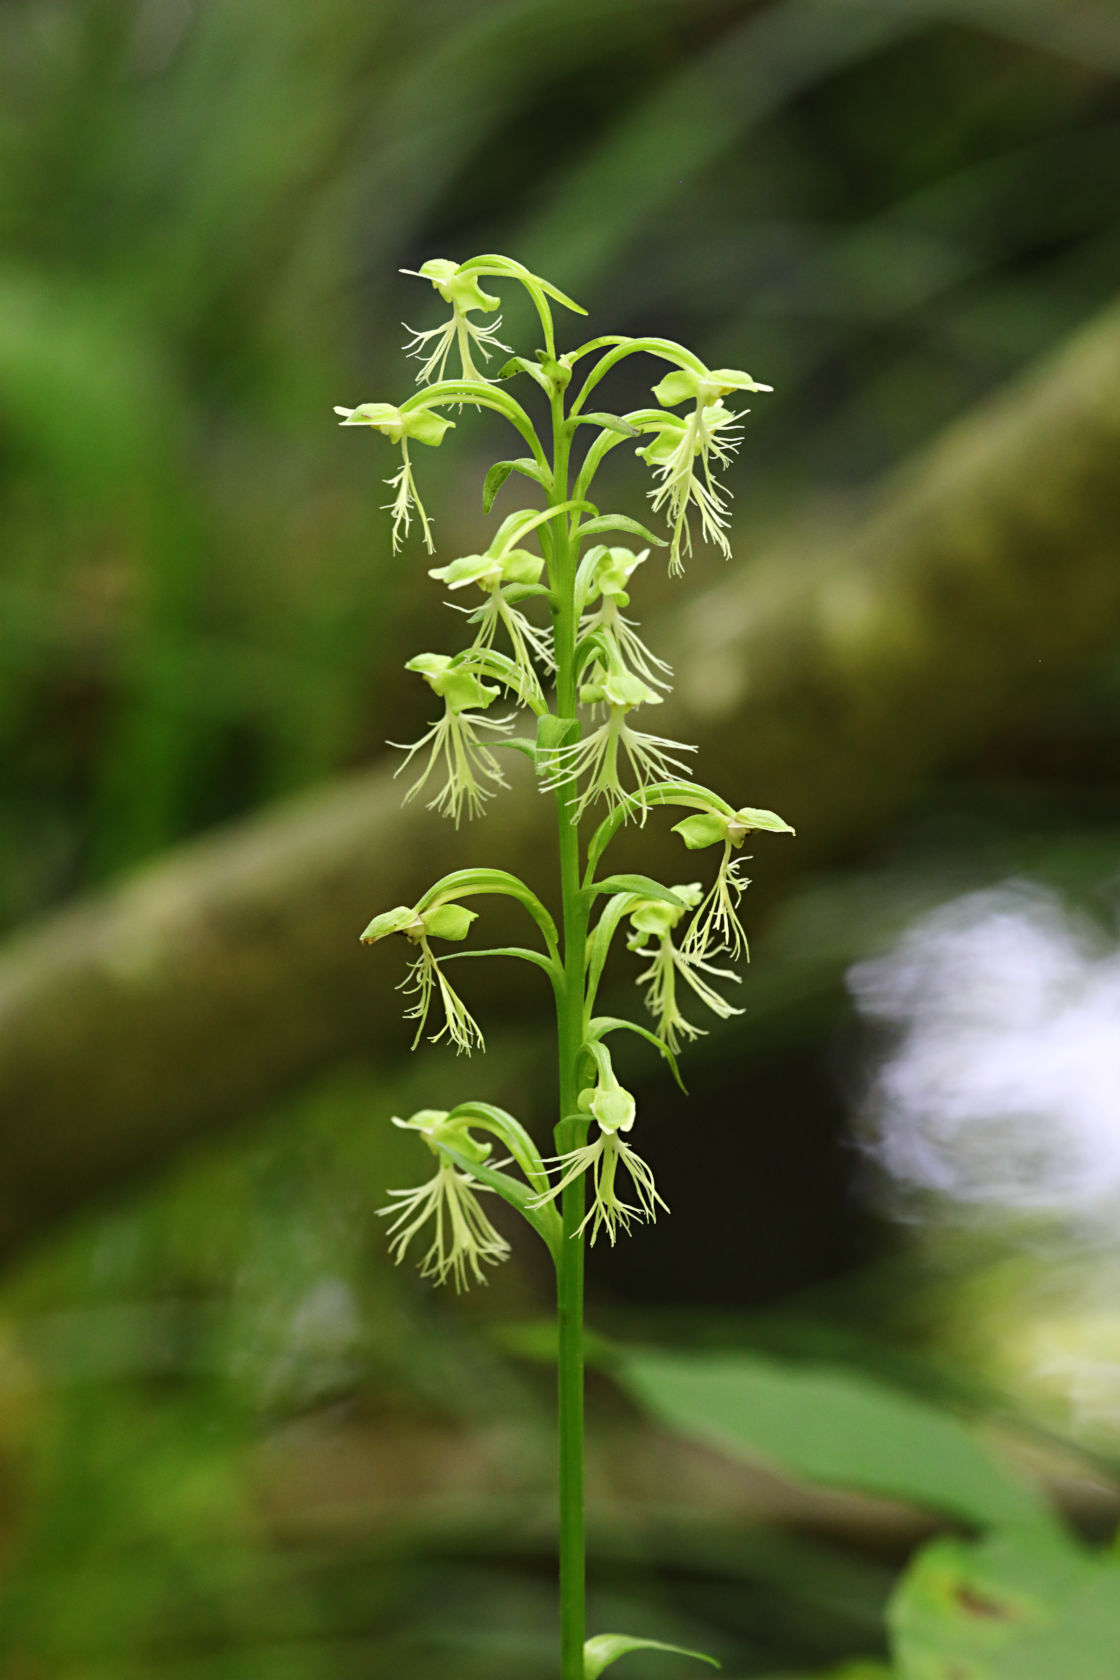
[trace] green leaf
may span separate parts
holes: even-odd
[[[589,899],[600,893],[612,893],[625,892],[667,903],[679,908],[685,908],[684,901],[670,889],[643,874],[619,874],[604,878],[583,890]]]
[[[488,750],[500,749],[507,750],[513,750],[522,754],[535,764],[537,751],[535,744],[524,737],[513,737],[508,739],[491,741],[487,743]]]
[[[551,1185],[538,1149],[530,1135],[517,1119],[504,1109],[489,1103],[469,1101],[457,1105],[449,1114],[448,1119],[466,1119],[476,1128],[494,1135],[515,1159],[535,1193],[547,1190]]]
[[[911,1564],[891,1600],[886,1616],[899,1680],[1047,1680],[1114,1680],[1120,1669],[1120,1566],[1114,1558],[1093,1554],[1063,1536],[1018,1532],[994,1534],[977,1543],[942,1538],[925,1547]]]
[[[589,510],[593,515],[597,514],[597,506],[585,499],[575,497],[540,510],[531,509],[514,516],[519,542],[523,542],[526,535],[535,528],[569,512]]]
[[[838,1367],[781,1364],[750,1353],[721,1352],[698,1355],[650,1351],[633,1354],[622,1366],[624,1380],[640,1401],[665,1422],[737,1456],[766,1459],[805,1479],[905,1501],[980,1525],[1020,1525],[1049,1530],[1055,1522],[1039,1497],[1003,1470],[949,1413],[861,1374]]]
[[[540,752],[548,752],[568,744],[577,736],[579,728],[579,719],[567,719],[558,717],[547,712],[538,718],[537,747]]]
[[[619,434],[624,437],[637,437],[643,435],[626,420],[621,417],[607,413],[588,413],[575,416],[571,423],[573,427],[582,424],[593,424],[605,430]]]
[[[599,515],[581,525],[576,534],[578,540],[588,535],[613,531],[626,531],[656,546],[667,546],[667,541],[652,532],[646,527],[628,516],[617,514]]]
[[[661,1651],[693,1658],[717,1668],[721,1666],[718,1660],[704,1653],[659,1641],[639,1638],[620,1634],[601,1634],[588,1639],[584,1646],[584,1680],[597,1680],[604,1670],[621,1656],[640,1649]]]
[[[523,546],[523,534],[533,521],[539,523],[542,510],[531,508],[521,508],[514,510],[503,518],[491,541],[489,552],[493,554],[504,551],[509,548]]]
[[[582,673],[586,666],[595,659],[607,667],[614,651],[612,642],[602,630],[596,629],[577,641],[574,651],[574,663],[577,676]]]
[[[504,590],[504,595],[507,602],[515,605],[525,599],[542,596],[551,597],[554,592],[545,584],[533,583],[535,584],[517,584],[507,585]],[[477,622],[482,616],[484,609],[480,609],[471,617],[471,622]]]
[[[551,1204],[538,1208],[530,1206],[536,1193],[523,1183],[498,1170],[472,1161],[448,1145],[437,1141],[440,1152],[466,1173],[491,1189],[520,1213],[546,1244],[554,1260],[558,1259],[563,1236],[560,1216]]]
[[[623,436],[612,431],[600,430],[593,439],[588,449],[574,487],[576,494],[586,494],[595,478],[598,468],[607,454],[626,440]]]
[[[635,1022],[619,1017],[602,1016],[593,1018],[589,1024],[588,1035],[590,1041],[597,1041],[613,1031],[626,1030],[633,1032],[653,1045],[668,1063],[676,1083],[683,1093],[688,1094],[682,1079],[676,1055],[663,1040],[650,1030]]]
[[[574,364],[587,355],[604,348],[613,348],[633,342],[633,335],[619,334],[610,334],[595,337],[569,353],[569,358]]]
[[[516,356],[509,359],[498,371],[497,376],[498,380],[506,380],[520,373],[527,373],[547,394],[550,390],[548,378],[539,366],[522,357]]]
[[[453,666],[469,661],[472,668],[466,674],[480,681],[479,673],[493,678],[536,716],[544,715],[545,703],[539,691],[533,692],[524,671],[507,656],[492,646],[468,648],[453,658]],[[447,692],[446,682],[442,691]]]
[[[530,457],[513,460],[507,460],[494,463],[487,473],[483,488],[482,501],[484,514],[490,512],[497,493],[512,472],[517,471],[537,483],[544,485],[545,481],[539,467]]]
[[[533,530],[567,514],[579,511],[588,511],[593,515],[597,514],[596,505],[584,499],[575,496],[564,502],[541,509],[529,508],[518,509],[506,516],[492,538],[488,552],[492,555],[506,554],[514,546],[520,547]],[[551,479],[540,474],[538,481],[548,489],[551,485]]]
[[[587,957],[586,1009],[592,1010],[598,986],[614,936],[622,917],[633,902],[634,895],[630,893],[621,893],[611,897],[603,909],[598,921],[588,938]]]

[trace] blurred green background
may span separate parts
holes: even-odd
[[[1105,1545],[1120,1511],[1120,1269],[1109,1202],[1051,1194],[1028,1107],[992,1147],[1017,1160],[1009,1178],[905,1168],[876,1142],[894,1111],[873,1070],[899,1048],[900,1020],[863,1022],[844,977],[945,903],[1014,878],[1077,933],[1086,973],[1056,980],[1051,1007],[1111,961],[1120,815],[1119,478],[1120,6],[1101,0],[3,0],[0,21],[0,1125],[4,1146],[0,1320],[0,1668],[14,1680],[542,1680],[554,1671],[547,1277],[525,1241],[486,1292],[452,1298],[389,1266],[376,1207],[425,1169],[387,1117],[474,1093],[546,1124],[547,1015],[503,976],[470,978],[493,1052],[483,1067],[426,1048],[408,1061],[390,953],[356,953],[360,926],[453,860],[526,863],[537,842],[525,787],[456,843],[435,815],[399,815],[383,741],[413,738],[426,714],[401,666],[420,647],[456,645],[417,544],[391,555],[379,442],[335,429],[332,405],[404,398],[403,328],[436,323],[431,291],[398,272],[430,257],[508,251],[583,302],[593,332],[661,333],[766,381],[733,472],[735,559],[700,552],[680,587],[652,576],[634,603],[680,665],[710,784],[788,817],[799,839],[755,846],[745,1011],[690,1053],[688,1104],[638,1055],[627,1066],[671,1216],[591,1263],[594,1621],[716,1651],[730,1676],[997,1674],[996,1657],[883,1619],[913,1550],[946,1519],[966,1531],[1005,1520],[1006,1488],[1040,1490],[1087,1545]],[[506,445],[496,422],[468,417],[421,466],[442,562],[481,544],[481,476]],[[733,1360],[745,1387],[730,1425],[628,1354],[644,1347]],[[846,1384],[915,1401],[894,1471],[844,1455],[844,1428],[884,1445],[895,1424],[851,1411]],[[1104,1188],[1120,1119],[1113,1084],[1077,1141]],[[1108,1084],[1113,1005],[1070,1064]],[[960,1448],[962,1494],[940,1497],[920,1467]],[[617,450],[609,484],[638,513],[647,481]],[[773,1376],[791,1438],[768,1433],[758,1395]],[[648,401],[645,366],[612,387],[616,408]],[[526,350],[533,324],[510,295],[502,336]],[[631,1675],[673,1678],[672,1658],[631,1656]],[[1042,1656],[1030,1675],[1113,1674]],[[755,643],[734,627],[756,598],[764,615]],[[681,858],[650,826],[655,862],[679,873]]]

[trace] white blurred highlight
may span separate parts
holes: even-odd
[[[871,1151],[900,1189],[931,1191],[957,1204],[1095,1222],[1120,1208],[1120,954],[1091,925],[1070,915],[1055,896],[1028,883],[1014,882],[955,900],[914,924],[890,953],[852,968],[848,984],[863,1015],[897,1030],[898,1037],[875,1073],[865,1112],[872,1128]]]

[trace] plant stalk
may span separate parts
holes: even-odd
[[[583,1649],[585,1638],[585,1580],[583,1306],[584,1242],[577,1233],[585,1212],[586,1192],[582,1175],[565,1189],[561,1202],[563,1237],[557,1268],[558,1351],[559,1565],[562,1680],[583,1680]],[[588,1126],[576,1118],[580,1083],[579,1064],[583,1030],[587,909],[580,897],[581,865],[575,791],[563,786],[556,791],[565,979],[557,1002],[559,1109],[555,1138],[557,1152],[563,1154],[583,1142]],[[568,516],[552,522],[554,587],[557,599],[554,621],[558,717],[577,719],[575,568]],[[567,498],[569,438],[565,428],[562,395],[552,395],[553,445],[553,490],[549,505],[560,506]]]

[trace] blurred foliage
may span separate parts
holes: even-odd
[[[0,1589],[0,1644],[36,1675],[361,1675],[394,1671],[434,1676],[451,1653],[463,1675],[549,1675],[553,1658],[550,1574],[551,1383],[500,1354],[485,1328],[536,1305],[536,1285],[506,1267],[492,1291],[457,1302],[388,1267],[376,1217],[384,1186],[416,1174],[415,1139],[368,1121],[372,1105],[415,1103],[408,1087],[389,1093],[356,1070],[293,1105],[252,1142],[210,1151],[164,1184],[75,1229],[7,1285],[0,1388],[12,1499],[5,1520],[10,1557]],[[726,1618],[726,1638],[777,1655],[795,1625],[803,1648],[825,1653],[873,1639],[886,1587],[883,1567],[819,1544],[663,1523],[648,1531],[615,1506],[599,1538],[598,1614],[607,1625],[639,1616],[649,1634],[687,1643]],[[597,1393],[592,1414],[617,1433],[617,1402]],[[651,1565],[664,1586],[653,1596]]]
[[[402,627],[427,611],[403,567],[390,566],[368,442],[332,430],[330,404],[374,396],[402,315],[418,320],[427,300],[394,272],[439,249],[513,247],[622,329],[674,331],[721,361],[759,367],[779,389],[743,460],[739,541],[798,501],[856,487],[1067,331],[1110,292],[1116,271],[1114,204],[1120,23],[1108,6],[1023,3],[913,6],[667,0],[397,5],[190,4],[188,0],[12,0],[0,15],[0,503],[7,537],[1,586],[0,745],[8,771],[0,840],[1,916],[10,923],[184,835],[360,757],[387,733]],[[436,503],[452,539],[477,528],[459,460],[437,464]]]
[[[782,1369],[766,1359],[741,1355],[700,1357],[652,1353],[625,1357],[621,1369],[623,1381],[668,1425],[687,1429],[726,1449],[762,1456],[810,1479],[889,1497],[900,1497],[971,1524],[1045,1525],[1045,1510],[1016,1483],[996,1469],[968,1435],[934,1407],[893,1394],[871,1378],[824,1367]]]
[[[815,1479],[862,1488],[955,1514],[990,1534],[977,1543],[939,1538],[917,1554],[892,1596],[887,1615],[894,1674],[901,1680],[993,1680],[1029,1675],[1046,1680],[1068,1671],[1083,1680],[1105,1680],[1113,1672],[1120,1638],[1120,1558],[1089,1550],[1064,1533],[1044,1504],[985,1453],[950,1415],[897,1393],[875,1380],[822,1366],[784,1367],[754,1356],[640,1353],[622,1358],[623,1380],[673,1426],[718,1442],[730,1451],[776,1459]]]
[[[511,248],[621,330],[665,332],[778,387],[737,468],[739,556],[781,521],[830,514],[981,395],[1044,354],[1114,292],[1120,264],[1120,15],[1107,0],[468,0],[239,0],[7,0],[0,11],[0,926],[11,927],[189,835],[370,756],[410,704],[396,670],[433,613],[413,556],[392,562],[368,440],[335,431],[330,407],[380,396],[402,317],[424,327],[427,297],[395,272],[433,255]],[[251,1132],[64,1231],[10,1276],[0,1299],[0,1647],[13,1680],[346,1680],[378,1675],[544,1680],[552,1663],[548,1372],[510,1355],[493,1324],[539,1310],[539,1278],[511,1269],[482,1300],[446,1301],[387,1269],[375,1208],[388,1184],[409,1181],[408,1141],[382,1123],[395,1104],[439,1100],[432,1064],[422,1094],[346,1069]],[[846,1367],[844,1402],[898,1378],[876,1420],[927,1417],[933,1443],[956,1442],[963,1512],[991,1473],[956,1419],[939,1338],[971,1403],[1011,1413],[1027,1402],[1007,1320],[1037,1311],[1026,1261],[933,1269],[884,1264],[750,1321],[742,1313],[882,1250],[852,1210],[852,1164],[836,1140],[856,1052],[839,1003],[844,968],[940,896],[1009,871],[1029,871],[1089,900],[1115,871],[1120,656],[1055,705],[1046,739],[995,741],[850,866],[802,886],[759,947],[746,1029],[711,1036],[691,1082],[717,1114],[766,1119],[742,1140],[740,1166],[756,1188],[748,1219],[711,1128],[692,1133],[673,1224],[596,1268],[603,1322],[618,1335],[749,1355],[757,1384],[781,1383],[790,1353]],[[1067,1677],[1069,1625],[1113,1650],[1114,1565],[1063,1541],[1051,1568],[1006,1535],[934,1542],[896,1582],[918,1534],[822,1531],[818,1515],[772,1527],[728,1515],[713,1496],[690,1516],[616,1502],[596,1525],[597,1622],[720,1653],[729,1677],[887,1674],[886,1606],[900,1676]],[[742,1447],[854,1486],[861,1476],[828,1435],[829,1390],[798,1388],[818,1410],[777,1452],[773,1427],[798,1420],[785,1389],[761,1420],[742,1396],[733,1419]],[[430,497],[448,548],[482,530],[474,462],[441,450]],[[619,1457],[640,1416],[606,1377],[591,1390],[593,1420]],[[671,1658],[632,1655],[632,1680],[672,1678]],[[894,1492],[938,1511],[922,1467]],[[1116,1437],[1102,1431],[1095,1475],[1105,1488]],[[514,1049],[493,1078],[531,1083]],[[681,1114],[659,1095],[660,1150]],[[1057,1435],[1072,1419],[1054,1403],[1036,1411]]]
[[[393,1672],[435,1680],[450,1659],[468,1680],[552,1674],[550,1357],[537,1332],[511,1332],[511,1321],[546,1304],[543,1286],[514,1261],[487,1291],[458,1300],[388,1266],[376,1215],[385,1185],[412,1180],[416,1140],[369,1120],[371,1111],[412,1106],[420,1083],[392,1090],[355,1068],[290,1105],[254,1137],[207,1150],[163,1182],[76,1226],[8,1281],[1,1300],[0,1400],[5,1566],[0,1582],[0,1642],[16,1675],[93,1676],[354,1677]],[[852,1317],[824,1299],[755,1323],[691,1313],[677,1352],[622,1348],[612,1336],[594,1338],[591,1387],[594,1612],[598,1626],[639,1625],[648,1636],[716,1651],[730,1674],[789,1675],[880,1652],[891,1581],[923,1527],[883,1517],[880,1505],[787,1503],[784,1525],[766,1527],[767,1483],[729,1483],[734,1459],[960,1516],[994,1537],[978,1548],[936,1540],[895,1587],[889,1619],[899,1680],[949,1680],[956,1653],[1015,1651],[1017,1661],[1090,1603],[1105,1635],[1119,1598],[1097,1586],[1117,1568],[1071,1541],[1010,1466],[1016,1430],[992,1450],[924,1357],[872,1375]],[[666,1427],[713,1450],[721,1497],[668,1436],[639,1431],[644,1410]],[[630,1672],[652,1680],[667,1669],[635,1653]],[[632,1339],[633,1316],[607,1316]],[[638,1430],[640,1458],[621,1466]],[[1021,1670],[978,1668],[979,1680]]]

